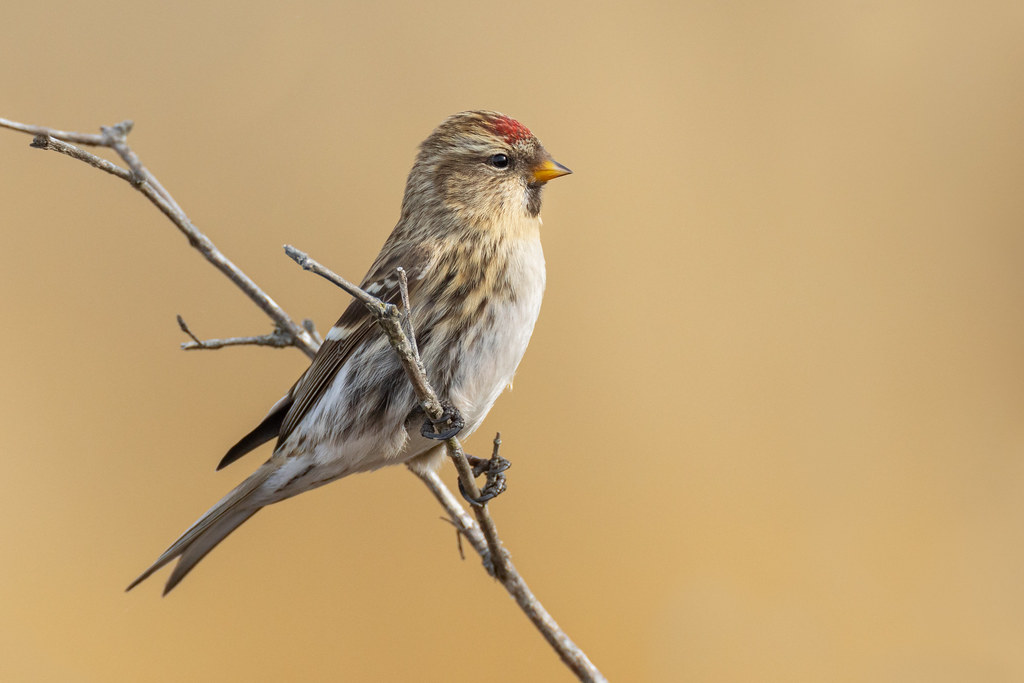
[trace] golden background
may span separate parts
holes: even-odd
[[[360,278],[397,218],[401,192],[418,143],[449,113],[491,107],[518,117],[576,174],[548,186],[544,213],[549,279],[544,310],[517,380],[468,446],[479,454],[500,428],[512,467],[509,492],[492,506],[502,535],[534,591],[607,676],[616,681],[1021,681],[1024,672],[1024,3],[1010,2],[478,3],[385,4],[273,3],[7,3],[0,33],[0,117],[87,132],[132,117],[132,145],[199,227],[296,318],[312,317],[324,333],[347,302],[343,293],[290,263],[280,245],[293,243],[354,280]],[[166,570],[128,595],[121,592],[177,535],[267,456],[267,450],[217,474],[214,465],[301,373],[307,361],[297,350],[178,351],[177,312],[204,338],[265,333],[271,325],[235,288],[196,255],[166,219],[124,183],[62,156],[28,149],[29,136],[0,130],[0,190],[3,388],[0,603],[0,680],[9,681],[357,680],[500,681],[572,680],[568,672],[474,557],[460,562],[453,533],[424,487],[401,468],[358,476],[276,506],[247,523],[165,600],[159,597]]]

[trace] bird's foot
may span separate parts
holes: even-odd
[[[465,427],[465,421],[456,407],[450,403],[443,401],[442,406],[443,410],[442,415],[436,419],[427,416],[421,428],[421,435],[429,439],[444,441],[457,435]],[[448,426],[440,431],[435,431],[438,427],[442,427],[447,424]]]
[[[462,496],[471,504],[480,507],[506,490],[507,484],[504,472],[511,466],[511,462],[497,454],[497,444],[501,442],[496,440],[495,452],[490,459],[483,459],[467,454],[466,457],[473,469],[474,478],[486,475],[486,481],[481,490],[481,495],[477,498],[470,496],[465,489],[461,481],[459,481],[459,489]]]

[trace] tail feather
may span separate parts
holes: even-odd
[[[174,568],[163,592],[164,596],[177,585],[205,555],[237,528],[262,508],[262,504],[254,500],[253,494],[257,492],[274,468],[268,462],[254,473],[209,510],[187,530],[145,571],[125,589],[129,591],[164,566],[177,558],[178,562]]]
[[[260,508],[236,511],[223,518],[215,525],[201,535],[181,553],[163,590],[163,596],[168,593],[217,545],[232,532],[257,512]]]

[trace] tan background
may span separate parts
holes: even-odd
[[[544,216],[549,285],[544,310],[513,393],[504,396],[470,447],[479,452],[499,428],[513,463],[510,492],[493,507],[504,537],[535,591],[609,677],[621,681],[1024,681],[1024,190],[1024,4],[1008,2],[937,2],[739,3],[448,2],[378,7],[319,3],[6,4],[1,32],[0,116],[83,131],[133,117],[135,148],[202,229],[291,312],[327,328],[346,302],[341,293],[290,264],[279,247],[293,242],[353,278],[360,277],[397,217],[400,193],[417,144],[447,113],[492,107],[520,117],[575,174],[548,187]],[[165,572],[127,596],[121,590],[182,530],[259,462],[265,452],[216,474],[214,464],[304,369],[299,352],[248,349],[196,354],[178,352],[177,312],[207,337],[267,332],[267,320],[186,245],[163,217],[123,183],[66,158],[29,149],[27,136],[0,130],[2,433],[0,679],[10,681],[357,680],[494,681],[570,680],[564,668],[475,560],[459,561],[452,532],[420,483],[399,468],[345,481],[265,511],[224,544],[168,599],[158,597]]]

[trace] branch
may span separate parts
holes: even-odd
[[[195,227],[170,194],[148,170],[127,143],[127,136],[133,125],[131,121],[101,128],[101,134],[84,134],[19,123],[0,118],[0,126],[34,135],[33,147],[56,151],[89,164],[128,182],[150,200],[188,239],[191,245],[247,295],[275,324],[275,332],[264,336],[201,341],[190,330],[182,318],[178,316],[179,327],[194,340],[181,346],[187,349],[206,349],[245,344],[283,346],[294,345],[312,358],[322,341],[310,321],[298,324],[243,272],[221,253],[209,238]],[[448,514],[449,520],[482,558],[487,571],[498,579],[570,669],[583,681],[606,681],[605,677],[561,629],[532,593],[512,563],[500,540],[485,503],[473,506],[475,522],[435,472],[422,472],[411,469],[425,484]],[[426,414],[436,420],[442,417],[444,408],[429,383],[417,349],[410,316],[407,290],[403,285],[401,310],[372,296],[292,247],[286,245],[286,252],[304,268],[325,277],[365,304],[384,330],[399,357]],[[473,471],[458,439],[453,437],[445,442],[449,454],[456,466],[462,491],[475,499],[480,498]],[[128,170],[77,147],[72,143],[112,148],[128,166]],[[497,459],[500,439],[496,437],[492,461]],[[405,272],[400,271],[400,280],[405,285]]]
[[[70,142],[94,146],[107,146],[103,134],[85,134],[20,123],[0,118],[0,126],[38,136],[47,136]],[[125,121],[118,125],[131,129],[132,121]]]
[[[47,135],[36,135],[30,145],[34,148],[56,151],[84,162],[135,185],[136,180],[130,172],[105,159],[101,158],[73,145]]]
[[[305,328],[291,319],[285,311],[217,248],[205,234],[198,230],[173,198],[144,166],[127,142],[127,135],[133,126],[130,121],[103,128],[101,134],[83,134],[18,123],[0,118],[0,126],[36,135],[32,147],[57,151],[101,169],[128,182],[150,200],[187,238],[191,245],[247,295],[274,322],[275,327],[294,338],[294,345],[312,359],[319,345]],[[71,142],[113,149],[129,166],[131,170],[127,170],[77,147]]]
[[[177,319],[179,326],[193,341],[180,344],[183,350],[214,350],[230,346],[252,345],[257,346],[267,346],[277,348],[284,348],[296,345],[292,337],[279,329],[267,335],[244,337],[235,337],[222,339],[200,340],[190,329],[182,317],[178,314]]]
[[[447,520],[455,527],[459,534],[467,539],[479,555],[484,558],[486,567],[489,553],[487,542],[478,526],[462,506],[460,502],[445,485],[436,471],[420,471],[408,466],[409,471],[419,477],[432,493],[448,514]],[[488,567],[488,574],[494,574]]]
[[[579,647],[568,637],[533,594],[512,563],[498,536],[495,524],[489,513],[486,503],[472,506],[486,546],[486,552],[480,547],[476,529],[453,508],[462,509],[451,495],[452,502],[436,489],[434,480],[425,474],[417,473],[447,510],[457,528],[465,535],[482,558],[489,572],[498,579],[562,659],[582,681],[605,680]],[[441,419],[444,409],[429,382],[413,341],[407,336],[402,324],[405,317],[395,305],[384,302],[362,290],[294,247],[286,245],[285,250],[301,267],[329,280],[366,305],[388,337],[404,368],[426,413],[434,419]],[[460,486],[473,499],[481,498],[472,469],[457,437],[451,437],[445,441],[448,452],[458,471]],[[498,455],[500,439],[496,437],[494,455]],[[403,294],[403,302],[407,301],[407,294]]]

